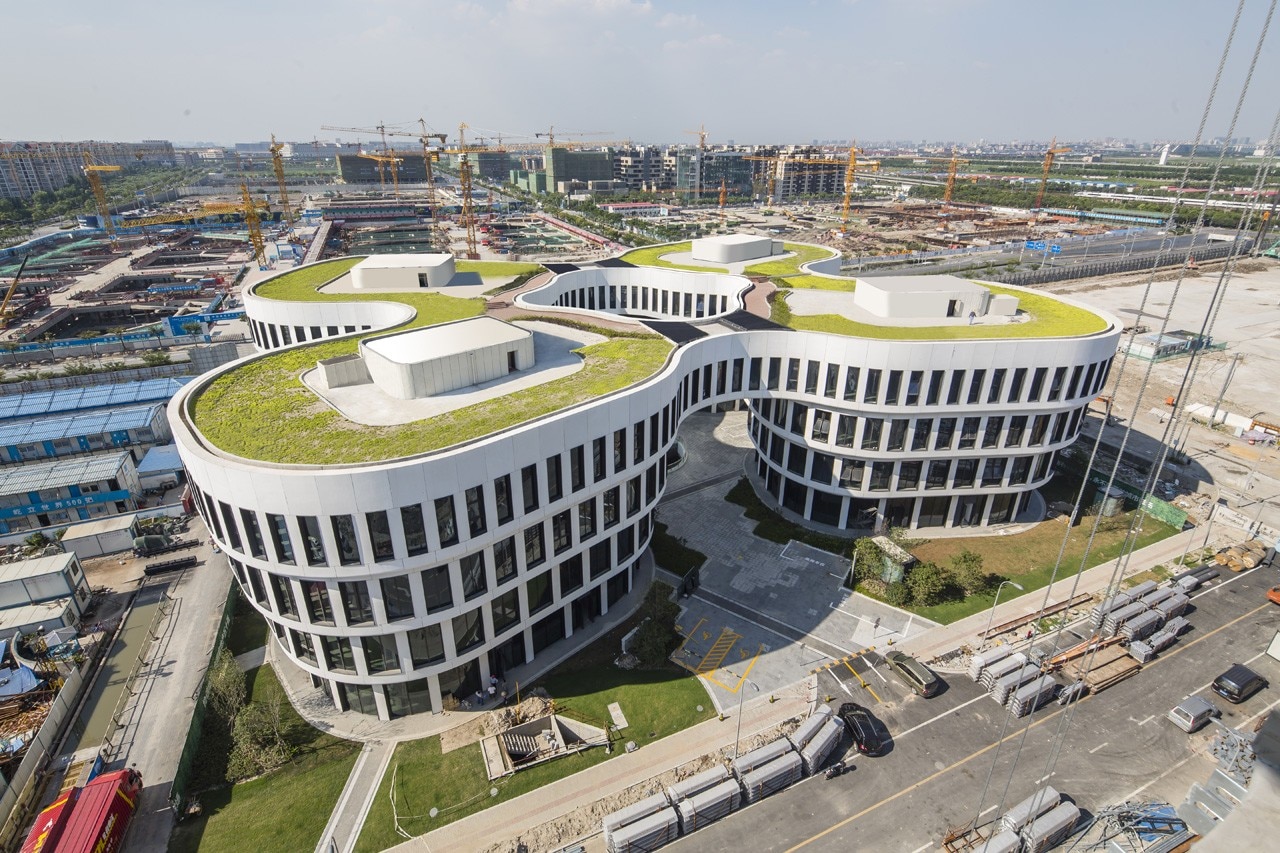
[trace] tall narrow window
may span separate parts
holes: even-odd
[[[961,370],[957,370],[952,372],[947,398],[948,405],[955,405],[959,403],[964,382],[965,375],[965,371]]]
[[[897,405],[901,391],[902,375],[902,371],[898,370],[890,370],[886,385],[884,402],[888,405]]]
[[[405,575],[398,575],[392,577],[380,579],[380,584],[383,601],[388,621],[395,621],[414,617],[414,609],[409,577]]]
[[[262,559],[267,558],[263,539],[257,517],[253,511],[246,509],[239,509],[249,549],[252,556]]]
[[[434,506],[438,533],[442,548],[456,544],[459,540],[452,495],[434,500]]]
[[[968,405],[978,404],[981,399],[981,393],[986,371],[983,369],[978,369],[973,371],[971,378],[967,400]]]
[[[855,401],[857,396],[857,391],[859,384],[860,368],[851,366],[847,369],[843,398],[847,401]]]
[[[909,375],[906,396],[904,401],[906,405],[916,405],[919,401],[921,389],[923,382],[923,371],[911,371]]]
[[[421,576],[427,613],[431,613],[450,608],[452,604],[452,594],[448,566],[443,565],[422,571]]]
[[[579,526],[579,535],[581,540],[585,540],[591,538],[596,533],[595,518],[595,499],[592,498],[579,504],[578,510]]]
[[[327,584],[321,581],[308,580],[302,583],[306,598],[308,612],[312,622],[324,624],[334,624],[333,611],[329,595]]]
[[[483,487],[478,486],[465,490],[465,499],[470,536],[474,538],[485,533],[487,529],[487,523]]]
[[[295,558],[293,548],[285,518],[283,515],[267,513],[268,527],[276,553],[277,561],[282,564],[295,564]]]
[[[571,489],[576,492],[585,488],[585,454],[583,444],[570,449]]]
[[[1007,402],[1011,403],[1020,402],[1021,398],[1022,388],[1026,378],[1027,369],[1022,367],[1015,368],[1011,382],[1008,395]]]
[[[868,403],[875,403],[878,401],[881,377],[881,370],[877,369],[869,369],[867,373],[867,380],[863,395],[863,402]]]
[[[941,391],[944,381],[945,371],[940,370],[931,371],[928,389],[926,399],[926,405],[938,405],[941,395]]]
[[[818,389],[819,377],[821,366],[819,362],[811,360],[807,362],[806,369],[805,394],[816,394]]]
[[[546,460],[547,476],[547,489],[549,502],[554,502],[560,499],[563,495],[562,461],[560,455],[553,455]]]
[[[289,579],[268,572],[269,580],[277,607],[277,611],[282,615],[296,620],[298,616],[292,585]]]
[[[525,513],[529,513],[538,508],[539,504],[537,466],[533,464],[523,467],[521,472],[523,504]]]
[[[372,603],[369,595],[367,583],[363,581],[339,582],[340,596],[349,625],[355,625],[368,623],[373,621]]]
[[[997,368],[992,371],[992,378],[987,397],[987,404],[995,404],[1000,402],[1000,397],[1006,374],[1006,368]]]
[[[405,541],[407,554],[411,556],[422,554],[428,550],[428,541],[421,506],[416,504],[400,508],[402,524],[404,531]]]
[[[619,429],[614,431],[613,438],[613,472],[617,473],[625,469],[626,465],[626,429]]]
[[[472,554],[464,555],[460,560],[460,569],[464,599],[470,600],[487,592],[487,585],[486,570],[483,550]]]
[[[342,565],[352,565],[360,563],[360,555],[354,523],[350,515],[331,516],[331,524],[339,552],[339,558]]]
[[[495,543],[493,549],[496,582],[499,586],[515,576],[518,572],[518,566],[516,561],[515,542],[514,537],[508,537]]]
[[[375,561],[395,560],[395,556],[387,512],[384,511],[366,512],[366,521]]]
[[[592,458],[593,470],[593,478],[596,483],[606,478],[607,474],[606,465],[606,454],[605,439],[601,437],[593,440],[592,444],[593,460]]]
[[[509,475],[502,475],[494,480],[495,504],[497,523],[501,525],[511,521],[514,516],[511,488],[511,483]]]
[[[543,526],[539,524],[524,530],[526,562],[526,568],[531,568],[544,562],[546,557],[545,550]]]

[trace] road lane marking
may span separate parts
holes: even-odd
[[[979,817],[983,816],[997,809],[999,804],[993,804],[993,805],[985,809],[979,813]],[[929,844],[925,846],[930,846]]]
[[[1056,718],[1066,709],[1060,708],[1038,720],[1031,722],[1022,730],[1013,732],[947,767],[937,771],[921,780],[894,793],[788,848],[784,853],[793,853],[868,814],[920,788],[979,757],[1016,737],[1024,736],[1026,732]],[[1275,606],[1268,602],[1175,649],[1159,657],[1145,668],[1150,667],[1169,659],[1201,642],[1257,613]],[[1086,702],[1101,694],[1089,693],[1073,704]]]
[[[1139,726],[1143,726],[1150,722],[1151,720],[1155,719],[1155,715],[1151,715],[1141,721],[1136,722]]]
[[[927,726],[948,715],[990,697],[985,693],[952,709],[943,712],[934,717],[919,724],[910,729],[895,736],[895,740],[899,740],[907,735]]]
[[[1056,774],[1050,773],[1037,780],[1036,784],[1040,784],[1044,782]]]
[[[845,659],[843,663],[858,680],[863,689],[864,689],[874,697],[877,703],[882,703],[883,700],[874,692],[861,676],[853,667],[849,659]]]
[[[912,853],[921,853],[934,847],[935,845],[931,842],[930,842],[917,849]]]
[[[1105,747],[1109,745],[1109,742],[1105,742],[1088,751],[1090,755],[1096,753]]]

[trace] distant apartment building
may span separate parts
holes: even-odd
[[[164,140],[145,140],[139,143],[83,142],[15,142],[0,145],[0,197],[26,199],[41,191],[54,191],[84,174],[84,154],[89,154],[95,164],[127,167],[138,165],[175,166],[179,160],[171,143]]]

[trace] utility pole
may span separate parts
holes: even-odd
[[[1241,357],[1239,353],[1235,353],[1223,384],[1222,388],[1213,408],[1209,422],[1209,428],[1213,430],[1216,417],[1239,360]]]

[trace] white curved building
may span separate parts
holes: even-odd
[[[792,294],[792,325],[826,324],[839,334],[744,322],[745,278],[646,268],[604,267],[564,272],[517,303],[598,321],[656,319],[679,345],[625,338],[603,341],[584,331],[521,322],[524,333],[476,334],[478,348],[533,335],[538,364],[470,388],[460,407],[451,402],[460,392],[398,402],[363,373],[355,338],[319,344],[317,351],[284,344],[283,326],[307,342],[406,322],[406,304],[270,300],[271,281],[245,295],[246,308],[262,353],[189,382],[170,408],[175,437],[212,535],[227,552],[241,586],[270,622],[281,648],[339,706],[385,717],[443,709],[447,695],[463,698],[515,666],[530,669],[593,636],[592,622],[629,594],[666,482],[665,456],[687,411],[747,399],[759,478],[776,503],[816,523],[855,532],[886,524],[918,528],[1009,522],[1050,475],[1054,455],[1075,440],[1086,405],[1104,385],[1119,336],[1119,323],[1071,303],[1009,287],[982,297],[983,285],[925,280],[937,303],[954,312],[948,287],[1005,311],[1011,294],[1033,307],[1005,315],[875,318],[849,294]],[[640,376],[626,375],[624,348],[648,358]],[[560,347],[585,346],[583,363],[555,361]],[[302,268],[317,283],[351,264]],[[320,381],[325,362],[355,384]],[[428,325],[423,306],[411,325]]]

